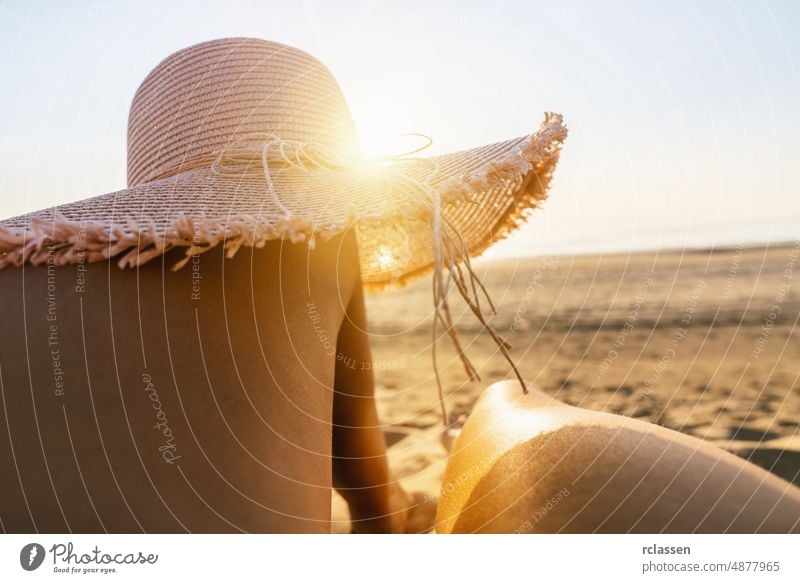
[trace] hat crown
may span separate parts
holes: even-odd
[[[356,134],[352,118],[338,84],[324,65],[303,51],[274,42],[247,38],[232,38],[205,42],[179,51],[164,59],[142,82],[132,102],[128,127],[128,186],[145,183],[173,173],[189,160],[211,156],[228,147],[259,146],[271,138],[315,143],[335,151],[348,150],[356,145]]]

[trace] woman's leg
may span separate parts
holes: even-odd
[[[445,474],[437,519],[438,532],[797,532],[800,528],[800,490],[770,473],[698,439],[634,419],[567,406],[536,389],[524,396],[518,383],[509,381],[492,385],[479,400],[455,446]]]

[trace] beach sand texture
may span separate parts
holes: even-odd
[[[701,438],[740,455],[794,483],[800,483],[800,333],[800,242],[783,246],[588,256],[559,256],[477,263],[478,269],[498,308],[493,324],[513,345],[512,353],[524,378],[571,405],[636,417]],[[380,414],[386,433],[393,474],[409,490],[437,494],[446,460],[436,388],[431,361],[431,283],[428,277],[402,290],[367,297]],[[439,360],[448,409],[455,414],[467,414],[485,386],[511,376],[511,371],[488,334],[480,334],[480,324],[465,311],[456,292],[450,298],[464,345],[483,380],[470,384],[446,337],[439,341]],[[334,532],[349,532],[346,507],[336,494],[333,501]]]

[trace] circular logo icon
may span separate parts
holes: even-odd
[[[45,550],[43,546],[37,543],[29,543],[23,547],[20,553],[20,563],[23,569],[27,571],[32,571],[41,566],[45,558]]]

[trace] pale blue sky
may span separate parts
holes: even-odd
[[[319,57],[336,75],[365,138],[416,131],[434,136],[436,153],[527,134],[539,124],[544,110],[562,111],[571,130],[547,205],[514,238],[498,246],[493,255],[692,246],[798,238],[800,231],[800,4],[796,1],[547,2],[365,1],[143,2],[92,0],[85,2],[4,2],[0,7],[0,214],[8,216],[125,187],[126,111],[137,86],[152,67],[171,52],[199,41],[228,36],[254,36],[294,45]]]

